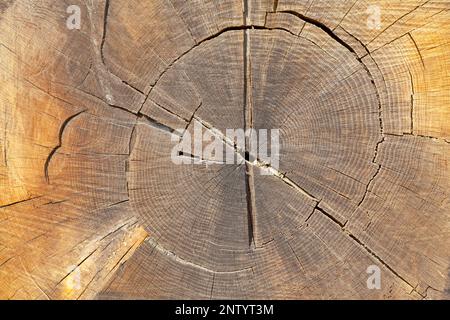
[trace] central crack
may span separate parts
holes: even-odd
[[[256,247],[257,246],[255,238],[256,216],[256,206],[254,182],[253,167],[249,164],[250,158],[250,154],[249,150],[252,150],[251,142],[253,141],[251,136],[245,136],[245,166],[246,170],[245,179],[246,190],[247,212],[249,243],[250,247]],[[251,68],[249,38],[250,38],[249,29],[243,29],[243,65],[244,81],[243,100],[244,108],[243,106],[244,118],[244,131],[247,132],[247,130],[253,128],[253,106],[252,101]],[[244,0],[244,13],[243,17],[245,26],[247,24],[249,10],[248,5],[248,1]]]

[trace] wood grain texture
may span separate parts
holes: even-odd
[[[450,287],[450,42],[450,0],[343,1],[307,0],[123,0],[0,0],[0,299],[357,299],[448,299]],[[197,150],[183,156],[202,161],[177,166],[171,159],[174,137],[189,144],[188,136],[198,128],[221,137],[226,129],[280,129],[280,164],[270,175],[260,175],[265,168],[244,158],[249,141],[242,152],[222,139],[221,146],[237,158],[236,164],[218,163]],[[68,5],[78,5],[81,10],[81,30],[69,30],[66,25]],[[367,289],[367,269],[371,264],[381,268],[382,285],[379,290]],[[380,6],[380,28],[367,26],[369,6]]]

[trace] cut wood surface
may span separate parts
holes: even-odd
[[[449,299],[450,293],[450,0],[331,0],[0,0],[0,299]],[[225,129],[251,129],[280,129],[279,167],[248,160],[248,138],[242,151],[224,138]],[[225,164],[203,157],[203,150],[183,155],[201,162],[179,165],[172,160],[174,137],[183,141],[198,128],[221,138],[222,147],[237,158],[236,164]],[[67,28],[68,6],[80,7],[80,30]],[[373,290],[367,286],[370,265],[381,269],[381,288]],[[369,25],[372,6],[379,9],[380,25]]]

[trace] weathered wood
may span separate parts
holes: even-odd
[[[40,1],[12,0],[0,2],[0,299],[152,299],[156,298],[217,299],[241,298],[312,299],[448,299],[450,287],[450,112],[449,1],[411,0],[386,1],[272,0],[158,0]],[[241,149],[225,138],[226,129],[280,129],[279,167],[251,159],[249,137]],[[219,145],[237,159],[235,163],[223,163],[204,153],[204,146],[181,155],[199,163],[177,164],[171,160],[175,138],[195,146],[187,137],[195,135],[196,127],[220,140]],[[373,264],[381,269],[382,287],[372,291],[367,285],[367,268]],[[81,8],[81,29],[69,30],[66,24],[70,4]],[[368,26],[368,8],[373,4],[380,10],[380,26]]]

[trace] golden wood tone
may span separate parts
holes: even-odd
[[[227,299],[231,298],[274,299],[448,299],[450,287],[450,0],[191,0],[0,0],[0,299],[155,299]],[[226,165],[203,159],[202,164],[176,165],[171,159],[173,130],[181,128],[192,134],[196,124],[212,133],[230,128],[280,129],[280,167],[270,175],[260,175],[261,166],[249,161]],[[374,265],[381,269],[381,289],[367,288],[368,267]],[[80,29],[68,29],[69,5],[80,8]]]

